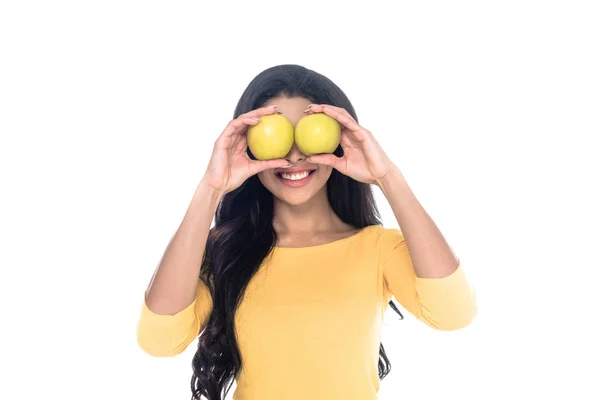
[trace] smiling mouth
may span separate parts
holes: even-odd
[[[314,170],[306,170],[308,171],[298,172],[294,172],[290,173],[284,172],[278,172],[276,175],[280,178],[287,181],[300,181],[307,178],[307,177],[311,175],[316,171]]]

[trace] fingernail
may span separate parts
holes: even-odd
[[[256,117],[252,117],[250,118],[256,121],[260,121],[260,118]]]

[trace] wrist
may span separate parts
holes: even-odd
[[[226,193],[225,191],[216,188],[210,184],[207,180],[203,178],[198,185],[194,194],[194,197],[199,197],[205,199],[209,199],[210,203],[215,205],[215,209],[220,202],[223,197]]]
[[[402,172],[396,166],[386,174],[382,178],[377,180],[375,184],[381,189],[382,193],[388,200],[397,194],[405,193],[406,189],[410,190]]]
[[[380,179],[376,180],[375,184],[381,189],[384,193],[389,192],[390,189],[399,184],[405,183],[404,178],[400,170],[396,166],[392,166],[386,174]]]

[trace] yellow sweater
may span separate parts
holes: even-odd
[[[233,394],[235,400],[327,399],[332,400],[376,400],[380,384],[377,369],[383,317],[393,295],[402,307],[433,328],[444,330],[454,330],[468,325],[476,315],[475,294],[460,265],[451,275],[443,278],[417,278],[401,230],[384,228],[376,225],[368,227],[350,237],[322,245],[300,248],[275,248],[249,283],[235,318],[236,335],[242,359],[242,369],[236,378],[237,385]],[[157,315],[143,303],[137,334],[140,347],[152,356],[174,356],[185,350],[204,328],[212,307],[211,295],[200,279],[196,300],[175,315]]]

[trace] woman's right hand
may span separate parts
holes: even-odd
[[[281,168],[291,165],[286,159],[262,160],[252,160],[247,153],[247,134],[249,127],[260,122],[259,118],[266,115],[273,114],[276,110],[276,106],[268,106],[248,112],[231,121],[215,142],[212,154],[203,180],[212,188],[223,195],[234,190],[250,177],[258,173],[271,168]]]

